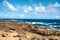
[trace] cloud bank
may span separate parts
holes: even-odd
[[[60,9],[59,8],[60,8],[60,4],[57,2],[54,3],[54,4],[49,4],[49,5],[45,6],[42,3],[36,4],[35,5],[32,5],[30,6],[30,5],[17,5],[15,6],[9,2],[5,0],[5,1],[3,1],[3,4],[4,6],[7,6],[8,10],[7,9],[5,9],[5,12],[7,10],[7,13],[10,10],[10,13],[11,11],[14,12],[16,14],[16,13],[19,13],[19,15],[18,16],[22,18],[24,18],[26,15],[29,15],[31,17],[32,16],[32,17],[40,18],[40,17],[38,17],[39,14],[41,16],[41,15],[48,15],[49,16],[50,15],[50,17],[54,17],[54,18],[57,18],[60,19],[59,13],[60,14],[60,11],[59,11]],[[21,14],[21,11],[22,11],[22,14]],[[52,15],[52,14],[55,14],[55,15]],[[14,17],[17,15],[13,16]],[[24,15],[25,13],[26,15]],[[33,15],[35,15],[33,16]],[[32,1],[32,0],[31,0]],[[16,13],[15,12],[16,12]],[[27,13],[27,14],[26,13]],[[57,14],[57,15],[56,14]],[[27,17],[28,17],[28,16]]]

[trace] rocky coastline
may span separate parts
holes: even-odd
[[[57,31],[49,28],[42,28],[38,26],[30,24],[17,22],[7,21],[0,21],[0,40],[60,40],[60,32]]]

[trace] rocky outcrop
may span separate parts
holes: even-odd
[[[53,30],[49,28],[43,28],[30,24],[23,23],[17,22],[5,21],[0,21],[0,40],[60,40],[60,32],[59,32],[55,30]]]

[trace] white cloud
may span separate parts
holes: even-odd
[[[59,5],[57,2],[53,5],[56,7],[60,7],[60,3]]]
[[[55,7],[60,7],[60,5],[57,1],[55,4],[50,4],[50,6]]]
[[[35,6],[35,10],[34,8],[35,12],[45,12],[45,7],[43,6]]]
[[[31,6],[26,6],[26,5],[23,7],[22,8],[25,13],[29,13],[28,12],[33,10]]]
[[[11,14],[5,14],[5,16],[4,14],[5,18],[15,18],[15,15]],[[11,15],[11,16],[10,17],[10,15]]]
[[[41,4],[43,3],[39,3],[39,7],[38,5],[34,5],[34,13],[36,13],[40,12],[41,14],[41,12],[44,13],[42,12],[47,13],[56,13],[54,12],[58,13],[59,12],[57,7],[60,7],[60,3],[59,5],[57,2],[54,4],[50,4],[46,7]]]
[[[22,6],[18,5],[17,8],[18,10],[22,10],[25,14],[26,13],[33,11],[32,7],[30,6],[24,5]]]
[[[17,9],[10,3],[6,1],[3,1],[4,5],[5,5],[12,11],[16,11]]]
[[[20,14],[19,16],[18,14],[19,18],[25,18],[25,15],[24,14]]]
[[[42,13],[40,12],[44,13],[46,11],[46,7],[41,4],[43,3],[39,3],[39,5],[34,4],[34,13]]]
[[[49,4],[46,8],[45,12],[47,13],[51,13],[49,12],[54,13],[59,13],[59,11],[58,7],[60,7],[60,3],[59,5],[57,2],[54,4]]]
[[[60,16],[55,16],[55,18],[60,18]]]
[[[31,6],[24,5],[22,6],[18,5],[16,9],[11,3],[10,3],[6,1],[2,2],[7,6],[8,6],[8,8],[12,11],[17,11],[15,10],[20,11],[20,10],[23,11],[25,13],[33,12],[34,13],[42,13],[40,12],[44,13],[48,13],[53,12],[51,13],[58,12],[58,9],[55,7],[60,7],[60,3],[59,5],[57,2],[54,4],[50,4],[46,7],[41,4],[43,3],[39,3],[39,5],[33,5],[33,7]]]
[[[43,3],[39,3],[39,5],[35,5],[37,4],[33,5],[33,7],[31,6],[24,5],[26,6],[22,5],[24,6],[19,6],[16,8],[21,9],[26,13],[32,12],[35,13],[49,13],[53,12],[51,13],[59,12],[57,8],[55,8],[60,6],[60,4],[57,3],[57,2],[54,4],[50,4],[46,7],[41,4]]]
[[[48,7],[47,9],[46,7],[46,11],[47,13],[52,12],[54,13],[58,11],[56,8],[52,7]]]
[[[53,12],[51,13],[58,12],[58,9],[55,7],[60,7],[60,3],[59,5],[57,2],[54,4],[50,4],[46,7],[41,4],[43,3],[39,3],[39,5],[33,5],[33,7],[31,6],[24,5],[22,6],[18,5],[16,9],[11,3],[10,3],[6,1],[3,1],[3,2],[7,7],[8,5],[8,8],[12,11],[17,11],[17,10],[19,11],[23,11],[25,13],[33,12],[34,13],[42,13],[40,12],[44,13],[48,13]]]

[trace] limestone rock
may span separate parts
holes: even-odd
[[[58,31],[47,28],[43,28],[30,24],[22,23],[18,22],[6,21],[0,21],[0,40],[60,40],[60,32],[58,32]]]

